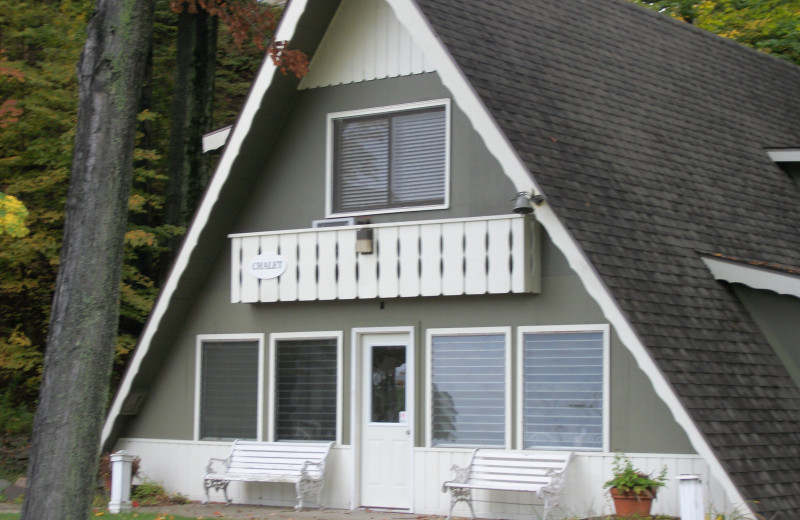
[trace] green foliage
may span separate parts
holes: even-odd
[[[627,493],[631,492],[636,495],[648,495],[655,496],[659,488],[666,485],[666,475],[667,469],[665,465],[658,476],[654,477],[634,468],[631,459],[620,453],[616,453],[613,464],[613,478],[604,483],[604,488],[614,488],[623,493]]]
[[[13,237],[19,238],[23,237],[29,233],[29,229],[25,225],[25,221],[29,212],[18,198],[0,192],[0,235],[4,234]]]
[[[27,210],[24,223],[27,232],[15,225],[11,233],[0,230],[0,385],[13,410],[32,410],[37,396],[63,231],[64,211],[77,115],[77,80],[74,72],[83,44],[87,19],[95,0],[0,0],[0,102],[14,100],[13,120],[0,116],[6,126],[0,132],[0,227],[11,214],[17,224]],[[152,59],[142,95],[132,189],[129,205],[129,225],[126,233],[117,353],[112,383],[119,380],[171,262],[171,247],[186,229],[164,224],[165,193],[169,174],[165,160],[170,138],[171,101],[175,68],[177,15],[170,9],[170,0],[157,0]],[[221,126],[231,123],[240,108],[264,53],[251,44],[237,49],[228,31],[220,26],[220,46],[215,101],[215,118]]]
[[[131,500],[136,502],[141,506],[150,506],[166,504],[182,504],[190,502],[186,497],[178,493],[169,493],[160,483],[148,480],[144,480],[142,483],[136,486],[131,494]]]
[[[683,0],[662,0],[656,1],[632,0],[636,3],[649,7],[707,30],[719,35],[749,46],[759,51],[800,65],[800,0],[705,0],[701,1]]]

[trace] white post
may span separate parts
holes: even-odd
[[[679,493],[680,515],[681,520],[703,520],[704,503],[702,483],[698,475],[685,474],[677,477],[679,481]]]
[[[111,491],[111,495],[108,508],[110,513],[115,514],[122,512],[128,512],[133,508],[130,499],[130,493],[132,474],[132,463],[134,459],[134,455],[127,453],[123,451],[119,451],[110,455],[111,468],[112,472]]]

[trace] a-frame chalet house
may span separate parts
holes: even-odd
[[[473,447],[573,452],[562,510],[574,514],[611,512],[601,483],[610,478],[614,451],[626,452],[646,472],[667,466],[670,481],[653,511],[678,514],[678,474],[700,474],[708,506],[718,511],[751,510],[770,518],[800,519],[800,194],[792,166],[800,162],[800,68],[621,0],[297,0],[289,3],[277,34],[313,57],[309,74],[300,81],[266,61],[230,134],[213,178],[148,323],[105,425],[104,448],[139,454],[144,475],[196,500],[203,497],[202,477],[207,457],[226,457],[232,439],[334,441],[322,503],[334,508],[398,508],[420,513],[447,513],[449,498],[440,491],[453,463],[465,464]],[[478,516],[520,518],[531,514],[530,494],[479,493]],[[233,483],[229,490],[235,502],[294,504],[291,485]]]

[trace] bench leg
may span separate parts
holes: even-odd
[[[451,502],[447,520],[451,519],[453,508],[459,502],[465,502],[469,507],[473,520],[475,515],[472,503],[471,494],[471,488],[461,488],[451,487],[450,490],[451,498]]]
[[[206,497],[204,503],[204,504],[208,504],[210,501],[209,491],[212,488],[218,491],[222,490],[223,491],[226,503],[230,503],[231,501],[228,497],[227,492],[227,488],[230,481],[212,480],[204,480],[204,488]]]
[[[296,489],[298,504],[295,508],[297,511],[302,510],[304,497],[311,495],[313,493],[317,503],[322,510],[321,498],[321,494],[323,487],[324,481],[320,480],[301,480],[296,483]]]

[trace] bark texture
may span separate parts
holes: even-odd
[[[204,9],[192,14],[186,10],[179,14],[178,28],[177,61],[171,120],[171,130],[168,156],[169,172],[169,184],[166,206],[166,221],[177,226],[186,226],[207,183],[210,168],[208,155],[202,153],[202,136],[211,130],[217,38],[217,16],[211,16]],[[176,250],[177,242],[172,249]]]
[[[117,331],[123,245],[131,180],[136,117],[147,48],[152,29],[154,0],[98,0],[88,23],[86,43],[78,65],[79,109],[72,168],[66,206],[64,238],[49,327],[39,405],[35,416],[28,484],[22,515],[22,520],[86,520],[90,513],[91,501],[96,481],[100,434],[109,388],[109,379]]]

